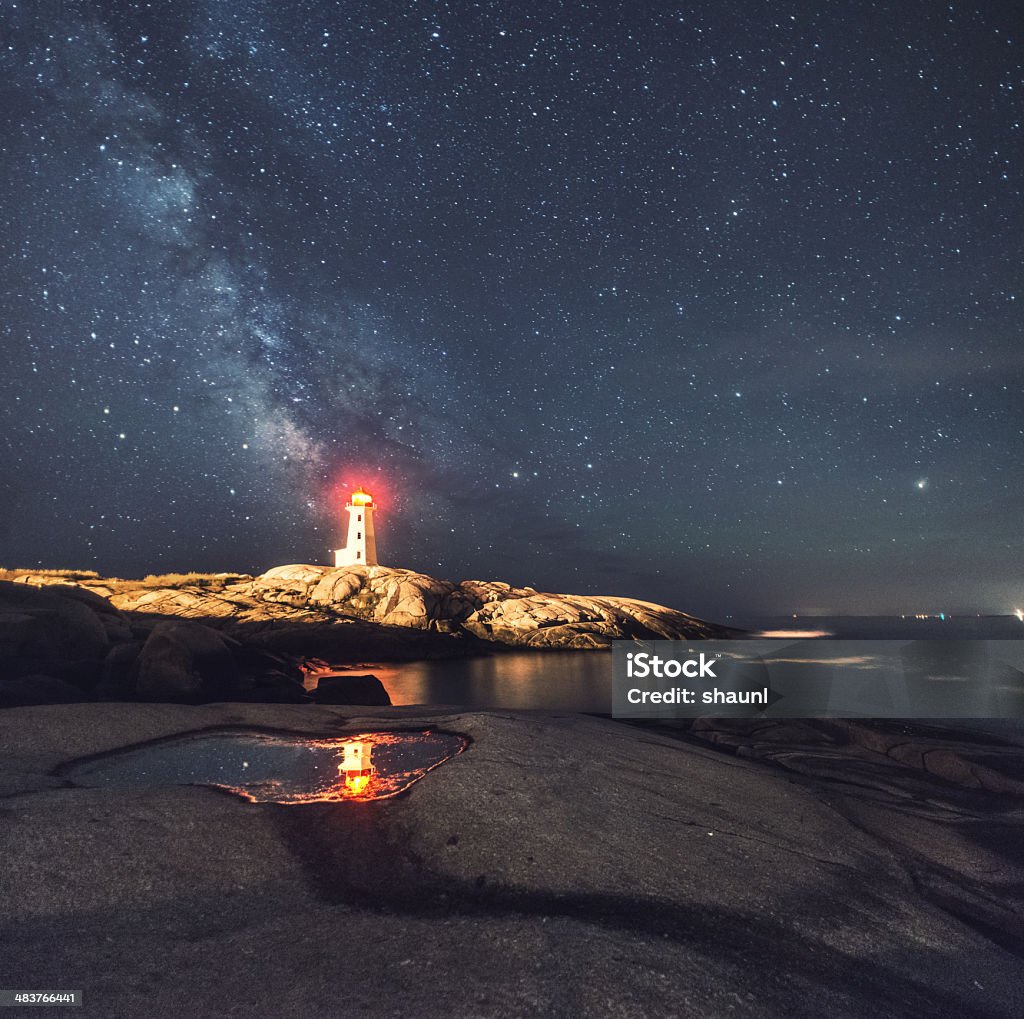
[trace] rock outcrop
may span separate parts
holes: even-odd
[[[79,599],[90,599],[92,609],[114,615],[107,627],[124,626],[117,613],[201,620],[208,625],[357,621],[450,634],[466,634],[496,644],[536,647],[607,647],[613,639],[697,639],[727,636],[731,631],[676,610],[634,599],[546,593],[498,582],[468,581],[456,583],[408,570],[379,566],[331,567],[301,564],[276,567],[257,577],[233,574],[193,575],[175,582],[111,580],[95,577],[71,580],[64,576],[7,571],[10,578],[31,586],[73,585]]]
[[[189,700],[202,696],[208,700],[230,699],[240,691],[238,669],[225,636],[204,624],[167,622],[156,625],[139,652],[136,668],[135,692],[140,699],[159,701]]]
[[[318,704],[343,705],[385,706],[391,705],[391,701],[386,689],[377,677],[370,675],[337,674],[320,676],[314,695]]]
[[[250,646],[217,629],[194,621],[135,619],[92,590],[61,583],[47,585],[0,581],[0,707],[92,700],[143,700],[192,703],[231,699],[283,702],[304,701],[303,672],[295,661],[264,648]]]
[[[126,699],[198,702],[222,699],[290,701],[304,698],[297,658],[317,658],[332,662],[453,657],[505,647],[601,649],[616,639],[702,639],[728,636],[732,631],[669,608],[633,599],[545,593],[500,582],[466,581],[456,583],[408,570],[376,566],[330,567],[300,564],[277,567],[257,577],[237,574],[171,575],[134,581],[66,571],[0,571],[0,657],[0,683],[28,676],[49,676],[81,692],[83,699]],[[9,690],[9,702],[25,703],[25,683]],[[49,697],[68,696],[67,687],[50,690]]]
[[[351,566],[336,568],[303,565],[278,567],[253,580],[250,590],[262,602],[343,614],[382,624],[453,633],[465,632],[486,641],[512,646],[593,648],[606,647],[615,639],[696,639],[727,636],[728,630],[672,609],[633,599],[544,593],[499,582],[466,581],[454,583],[410,571],[378,566]]]

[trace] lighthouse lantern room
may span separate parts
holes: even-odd
[[[349,516],[346,545],[342,548],[335,550],[335,567],[355,565],[378,565],[377,557],[373,516],[376,508],[372,495],[359,487],[353,493],[345,508]]]

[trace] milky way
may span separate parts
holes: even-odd
[[[325,561],[341,538],[340,495],[357,482],[378,494],[381,561],[454,578],[499,578],[549,589],[633,595],[715,615],[756,611],[1008,610],[1024,597],[1019,548],[1024,470],[1022,64],[1015,4],[762,4],[266,2],[25,2],[0,6],[3,421],[0,561],[9,566],[85,567],[123,576],[171,570],[257,570],[288,561]]]

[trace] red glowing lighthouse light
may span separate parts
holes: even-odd
[[[371,493],[367,492],[362,486],[358,486],[351,494],[345,506],[345,512],[348,516],[347,527],[347,539],[344,547],[334,550],[336,568],[348,566],[369,567],[378,565],[375,534],[374,517],[377,507]]]

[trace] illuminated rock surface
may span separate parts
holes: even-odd
[[[239,575],[194,575],[166,583],[97,578],[71,579],[50,574],[6,571],[10,579],[32,586],[73,585],[79,590],[108,599],[111,607],[122,612],[239,623],[325,622],[357,619],[389,626],[454,633],[465,631],[480,638],[519,646],[598,647],[623,637],[676,639],[727,635],[727,629],[676,610],[635,599],[543,593],[498,582],[467,581],[456,583],[390,567],[289,565],[272,569],[257,578]]]
[[[39,987],[83,987],[88,1015],[116,1017],[202,1015],[642,1016],[1018,1016],[1024,1013],[1022,799],[1010,795],[965,790],[881,755],[873,764],[834,745],[820,770],[804,754],[800,774],[644,729],[581,716],[380,709],[360,713],[316,706],[97,704],[14,709],[0,714],[0,855],[2,976]],[[72,760],[174,735],[230,726],[333,738],[388,728],[465,733],[472,744],[400,795],[375,802],[264,805],[203,787],[72,788],[55,770]],[[355,753],[349,770],[364,770]]]
[[[631,599],[542,593],[497,582],[467,581],[459,584],[389,567],[289,565],[273,569],[258,577],[234,574],[174,575],[132,581],[71,572],[0,571],[0,707],[72,698],[77,688],[83,699],[144,700],[196,703],[223,699],[297,703],[305,698],[299,661],[314,657],[332,662],[434,659],[479,654],[503,647],[606,649],[614,639],[727,637],[732,631],[666,607]],[[62,694],[50,683],[34,702],[26,677],[47,676],[70,685]]]

